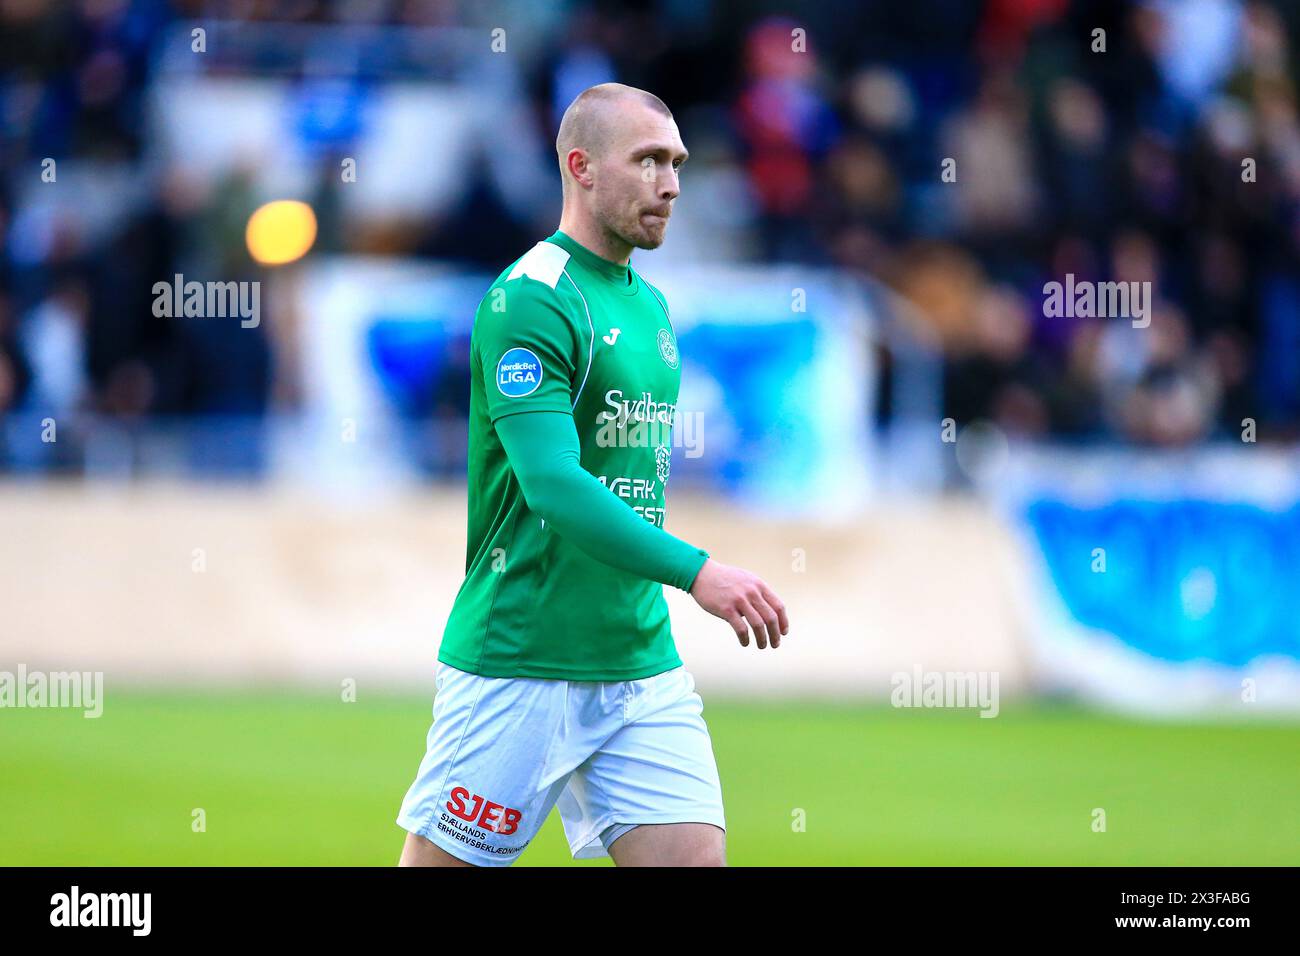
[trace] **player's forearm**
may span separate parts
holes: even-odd
[[[688,590],[708,554],[647,522],[575,461],[544,470],[521,485],[530,509],[545,519],[557,533],[597,561],[661,583]]]
[[[580,465],[580,445],[571,415],[554,412],[531,412],[499,418],[495,426],[529,508],[543,519],[561,536],[598,562],[687,591],[707,557],[707,553],[647,522]]]

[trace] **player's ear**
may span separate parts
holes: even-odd
[[[589,189],[593,182],[589,157],[585,150],[575,147],[569,151],[566,158],[567,166],[570,174],[578,185]]]

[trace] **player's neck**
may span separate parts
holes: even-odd
[[[566,210],[561,219],[558,229],[597,256],[619,265],[629,266],[633,246],[601,229],[589,219],[580,219]]]

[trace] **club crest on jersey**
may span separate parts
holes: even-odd
[[[656,470],[659,481],[666,484],[668,480],[671,463],[671,451],[669,447],[665,445],[659,445],[656,449],[655,455],[656,459]]]
[[[667,365],[671,368],[676,369],[678,365],[678,354],[676,344],[672,335],[668,330],[661,328],[658,332],[658,345],[661,356]]]
[[[496,369],[496,380],[500,392],[508,397],[516,398],[529,395],[539,387],[543,374],[542,366],[536,355],[528,349],[519,347],[509,349],[501,358]]]

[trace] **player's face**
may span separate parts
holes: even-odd
[[[629,108],[594,181],[595,214],[601,226],[635,248],[654,249],[663,244],[674,201],[680,192],[679,171],[688,155],[674,121],[649,108],[638,104]]]

